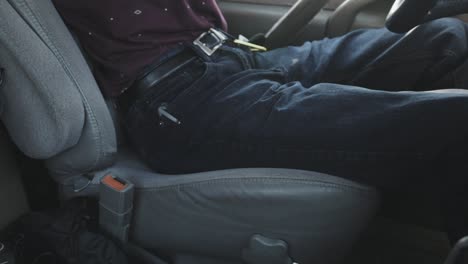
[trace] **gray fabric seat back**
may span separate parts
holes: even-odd
[[[60,183],[65,184],[77,176],[106,167],[112,164],[117,149],[114,125],[108,109],[89,68],[79,49],[50,0],[9,0],[0,2],[0,67],[5,68],[5,80],[0,93],[0,100],[2,107],[1,119],[5,124],[12,139],[22,152],[32,158],[47,160],[47,164],[52,174]]]

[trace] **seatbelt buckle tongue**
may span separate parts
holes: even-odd
[[[203,52],[208,56],[210,56],[214,54],[228,39],[229,41],[229,37],[222,32],[216,29],[212,28],[210,30],[202,34],[196,39],[192,42],[196,46]]]
[[[124,243],[128,241],[128,234],[130,227],[133,207],[134,185],[127,180],[111,175],[107,175],[101,179],[99,190],[99,224],[101,229],[119,241]]]

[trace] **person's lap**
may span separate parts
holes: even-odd
[[[262,53],[249,53],[228,46],[211,60],[195,63],[178,74],[176,78],[169,78],[153,88],[148,96],[133,106],[127,115],[126,126],[131,140],[142,156],[156,171],[173,174],[242,167],[280,167],[313,170],[359,181],[392,191],[408,189],[417,191],[420,182],[434,182],[434,188],[442,191],[445,213],[451,223],[451,233],[454,240],[468,232],[463,224],[467,219],[465,205],[452,201],[465,199],[468,140],[468,90],[433,90],[445,88],[468,88],[467,25],[452,19],[442,19],[420,27],[405,36],[391,33],[383,29],[356,31],[340,38],[305,43],[302,47],[289,47]],[[167,102],[167,110],[183,123],[177,124],[159,115],[159,107]]]
[[[415,175],[426,175],[433,170],[434,161],[444,155],[464,153],[466,147],[461,143],[468,131],[468,92],[461,90],[445,90],[426,92],[403,91],[454,87],[463,81],[463,73],[455,76],[456,69],[463,65],[467,52],[466,26],[451,19],[443,19],[417,29],[405,36],[394,34],[383,29],[356,31],[340,38],[305,43],[302,47],[289,47],[268,52],[251,54],[228,48],[224,55],[207,64],[207,69],[202,77],[189,68],[173,81],[156,87],[150,103],[134,107],[127,122],[129,134],[142,154],[156,170],[168,173],[183,173],[239,167],[281,167],[314,170],[354,179],[382,187],[400,187],[418,179]],[[157,109],[162,102],[168,103],[168,109],[183,122],[179,125],[158,119]],[[164,89],[172,92],[161,93]]]
[[[407,90],[428,90],[436,88],[460,87],[460,83],[454,84],[451,74],[455,68],[467,58],[468,46],[468,27],[460,21],[451,18],[437,20],[419,27],[405,35],[392,33],[384,29],[373,29],[357,30],[341,37],[306,43],[299,47],[288,47],[264,53],[258,53],[255,57],[256,67],[263,68],[285,67],[288,71],[290,79],[300,81],[306,87],[325,82],[358,86],[370,89],[394,91]],[[449,81],[446,83],[438,83],[439,80]]]

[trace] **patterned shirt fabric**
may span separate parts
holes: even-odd
[[[52,0],[66,23],[77,36],[83,47],[89,55],[94,64],[94,73],[105,97],[115,97],[124,92],[131,84],[142,69],[157,59],[160,55],[179,44],[192,41],[203,32],[212,27],[220,28],[226,30],[226,22],[215,0],[76,0]]]

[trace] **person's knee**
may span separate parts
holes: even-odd
[[[467,26],[464,22],[459,19],[454,18],[450,18],[446,17],[448,18],[443,18],[434,20],[422,25],[420,28],[430,29],[430,31],[436,33],[436,34],[442,32],[449,32],[454,33],[465,32],[467,28]]]
[[[415,39],[421,43],[421,48],[427,47],[436,48],[440,51],[450,50],[452,53],[461,55],[468,52],[468,26],[461,20],[453,18],[442,18],[420,25],[410,32],[407,36],[410,39]]]

